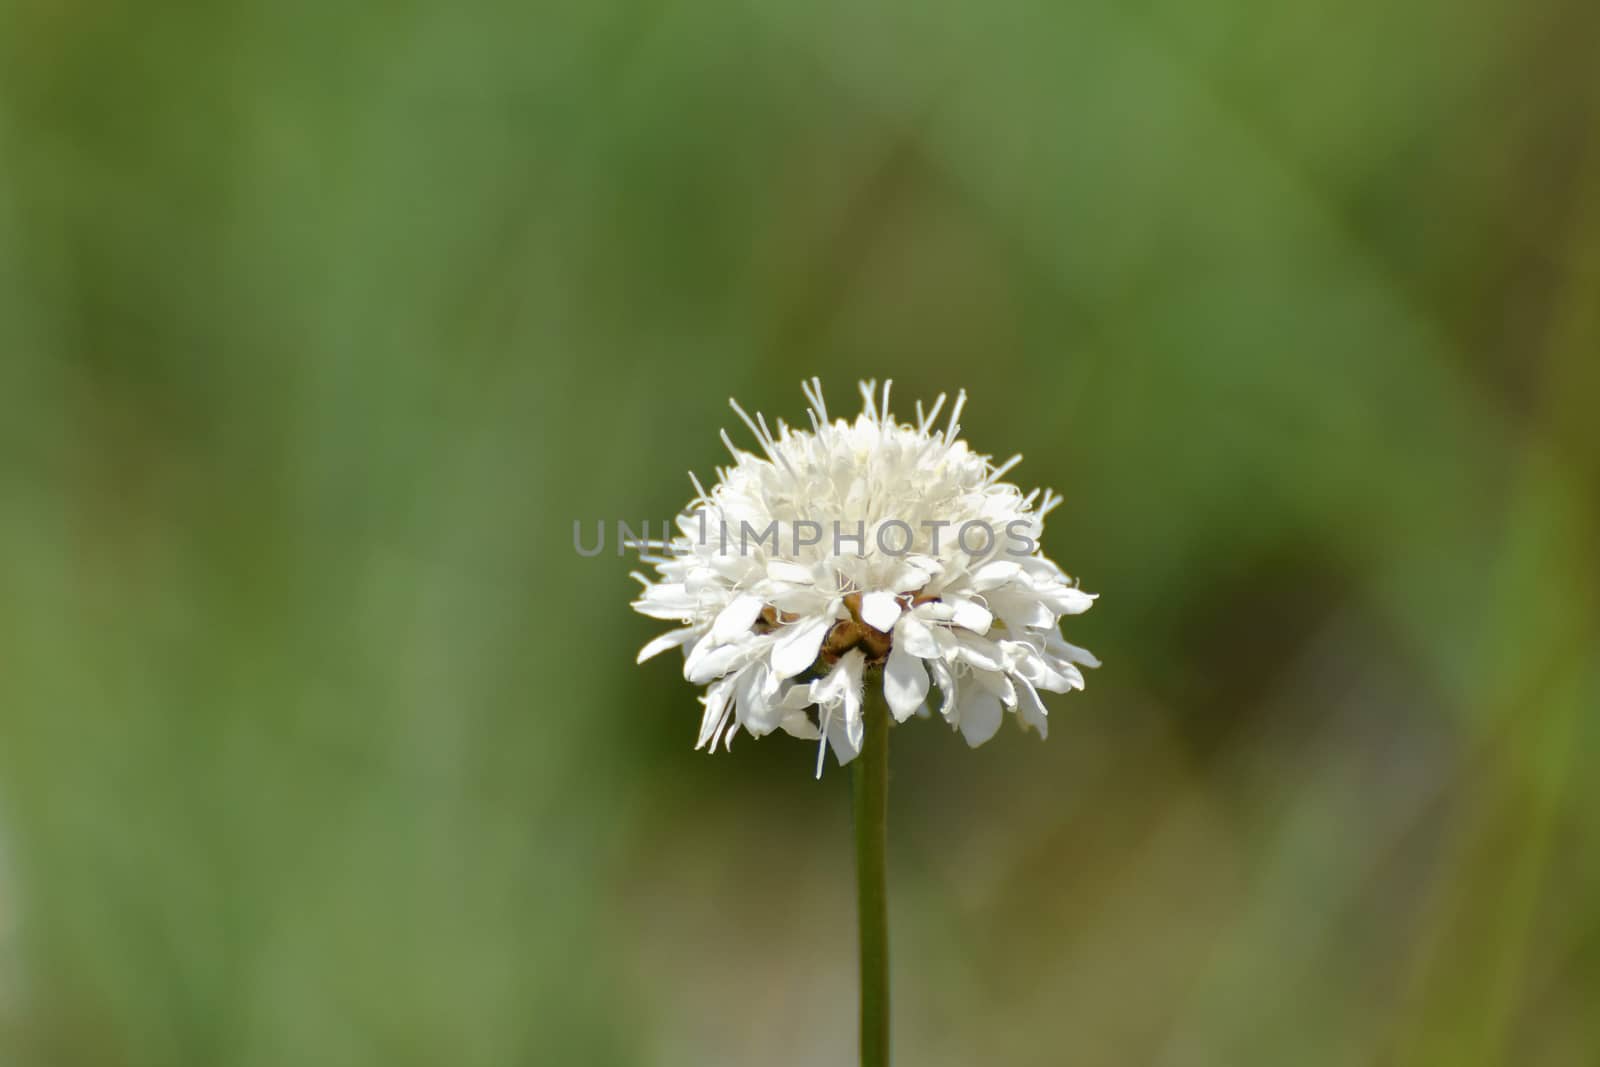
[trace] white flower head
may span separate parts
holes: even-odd
[[[698,494],[677,521],[679,534],[668,542],[644,543],[658,576],[634,575],[645,587],[633,607],[644,615],[683,624],[642,648],[639,662],[672,647],[685,649],[685,678],[707,688],[698,747],[728,746],[740,726],[757,738],[778,729],[819,743],[818,775],[826,746],[845,764],[861,750],[864,687],[879,685],[896,722],[927,711],[929,704],[974,747],[993,737],[1007,710],[1044,736],[1048,718],[1038,691],[1083,689],[1082,666],[1099,666],[1093,654],[1064,641],[1057,629],[1061,617],[1085,612],[1095,601],[1038,549],[1044,519],[1062,500],[1052,492],[1028,492],[1001,480],[1021,456],[997,466],[957,437],[965,393],[959,393],[944,427],[934,429],[945,395],[911,424],[896,422],[889,410],[890,384],[861,383],[864,411],[853,421],[828,419],[819,379],[804,385],[811,429],[793,429],[779,420],[776,432],[729,401],[759,442],[761,454],[739,449],[722,433],[733,460],[709,492],[690,474]]]

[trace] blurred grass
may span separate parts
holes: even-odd
[[[1585,757],[1596,750],[1600,326],[1600,24],[1577,0],[1175,4],[414,6],[45,4],[0,3],[0,968],[0,1059],[17,1064],[844,1063],[851,1045],[852,939],[843,774],[811,782],[805,747],[772,740],[710,762],[691,753],[695,696],[667,665],[631,665],[652,625],[631,615],[625,563],[571,554],[571,520],[670,516],[717,458],[727,396],[795,421],[800,378],[819,373],[842,406],[856,377],[894,377],[901,402],[966,385],[968,435],[981,449],[1028,454],[1018,477],[1066,492],[1045,547],[1105,597],[1071,632],[1107,661],[1042,745],[1009,731],[975,754],[933,726],[896,733],[892,874],[899,1041],[905,1063],[1589,1065],[1600,1052],[1600,838]]]

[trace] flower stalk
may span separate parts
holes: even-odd
[[[853,769],[853,812],[858,890],[860,1009],[860,1064],[864,1067],[886,1067],[889,1062],[889,1020],[888,921],[886,881],[889,710],[881,685],[867,685],[864,702],[864,733],[861,750]]]

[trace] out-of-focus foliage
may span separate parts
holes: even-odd
[[[794,421],[801,377],[819,373],[844,409],[858,377],[894,377],[900,402],[965,385],[968,438],[1066,494],[1045,546],[1104,598],[1069,631],[1106,660],[1085,694],[1057,701],[1047,744],[1009,729],[976,753],[931,723],[895,731],[891,858],[898,1052],[904,1064],[1591,1065],[1600,1057],[1600,791],[1595,784],[1600,513],[1600,21],[1588,0],[894,4],[375,5],[5,1],[0,17],[0,1060],[23,1067],[843,1063],[853,1047],[853,939],[845,773],[811,781],[809,746],[776,737],[713,760],[690,752],[699,705],[668,662],[632,663],[652,624],[631,614],[625,561],[574,554],[572,520],[664,518],[718,459],[728,396]]]

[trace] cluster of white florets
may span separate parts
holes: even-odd
[[[957,438],[965,393],[959,394],[944,429],[932,429],[945,401],[943,394],[927,413],[918,402],[916,424],[896,423],[889,411],[890,384],[862,383],[864,410],[854,421],[829,421],[818,380],[806,384],[811,430],[769,426],[733,405],[761,445],[762,455],[739,449],[723,434],[734,461],[708,493],[695,479],[696,497],[678,521],[679,537],[650,547],[657,577],[635,574],[645,588],[633,606],[644,615],[684,624],[643,647],[640,662],[669,648],[685,649],[685,678],[707,688],[698,746],[729,745],[739,726],[758,737],[779,729],[803,739],[825,738],[842,764],[861,750],[863,687],[879,683],[896,722],[928,711],[930,688],[937,687],[937,713],[976,747],[994,735],[1006,711],[1015,711],[1024,726],[1046,733],[1048,714],[1038,692],[1084,688],[1080,666],[1099,666],[1094,656],[1060,637],[1059,619],[1086,611],[1095,600],[1038,550],[1044,518],[1062,498],[1000,481],[1020,456],[998,466]]]

